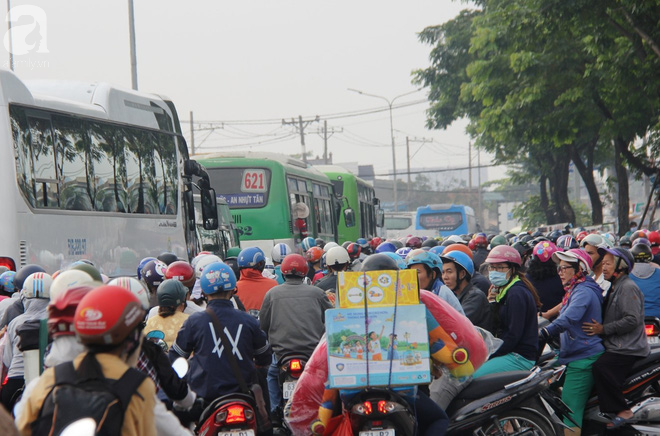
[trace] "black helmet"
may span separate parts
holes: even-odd
[[[360,271],[366,272],[367,271],[390,270],[399,270],[397,263],[393,258],[388,255],[384,253],[378,253],[369,256],[362,262]]]
[[[619,243],[621,247],[630,248],[632,244],[632,242],[631,238],[627,236],[623,236],[622,238],[621,236]]]
[[[166,279],[157,287],[157,294],[158,304],[161,306],[178,306],[183,303],[186,299],[187,290],[180,280],[170,279]]]
[[[326,243],[322,238],[316,238],[315,240],[316,246],[321,247],[319,248],[324,248],[324,247]]]
[[[173,253],[169,252],[164,252],[157,256],[157,259],[161,261],[167,265],[169,265],[174,262],[180,259]]]
[[[532,235],[527,234],[527,235],[522,236],[522,238],[520,239],[520,243],[521,242],[529,244],[531,240],[532,242],[534,238]]]
[[[348,246],[353,242],[349,241],[345,241],[341,246],[346,249],[348,249]]]
[[[46,272],[45,269],[38,265],[34,264],[28,264],[19,269],[14,276],[13,284],[16,291],[19,292],[22,290],[23,284],[27,277],[34,273],[41,272]]]
[[[230,267],[233,271],[237,279],[237,281],[240,277],[240,270],[238,266],[237,258],[235,257],[229,257],[224,260],[224,263],[230,266]]]
[[[386,242],[391,242],[396,248],[397,250],[401,248],[404,248],[404,243],[400,241],[395,239],[396,240],[388,241]]]
[[[532,251],[533,247],[530,247],[527,243],[520,241],[513,243],[512,247],[518,251],[521,257],[521,258]]]
[[[635,244],[630,251],[633,256],[635,261],[641,263],[646,263],[650,262],[653,257],[652,251],[650,247],[645,244]]]
[[[558,238],[564,234],[559,230],[555,230],[548,235],[549,240],[554,243],[556,243]]]
[[[430,238],[428,239],[427,239],[422,243],[422,247],[427,247],[431,248],[436,246],[438,245],[438,241],[434,239]]]

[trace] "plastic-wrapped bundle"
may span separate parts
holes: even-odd
[[[421,300],[427,309],[427,323],[431,358],[437,363],[445,366],[452,376],[459,378],[470,376],[487,360],[489,353],[483,338],[468,318],[459,313],[446,302],[432,292],[421,290],[420,295]]]

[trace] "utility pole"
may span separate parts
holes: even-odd
[[[471,141],[470,141],[468,146],[469,158],[468,168],[469,174],[468,179],[469,195],[471,201],[472,199],[471,197],[472,193],[472,148]]]
[[[328,165],[328,139],[335,133],[339,133],[343,132],[343,128],[334,129],[334,127],[329,130],[328,131],[327,120],[324,121],[323,129],[318,129],[315,133],[322,135],[324,142],[324,147],[323,158],[324,164]],[[330,153],[330,157],[333,155]]]
[[[310,123],[314,122],[318,122],[321,118],[317,115],[314,119],[306,120],[305,122],[300,114],[297,121],[293,117],[289,123],[289,121],[282,120],[282,125],[291,125],[295,128],[299,130],[301,141],[302,159],[305,164],[307,164],[307,154],[305,141],[304,130]]]
[[[193,111],[190,111],[190,123],[191,147],[191,154],[195,156],[195,145],[194,130],[193,115]]]
[[[8,32],[7,30],[8,35],[8,39],[9,49],[8,47],[9,55],[9,61],[10,71],[14,71],[13,45],[12,38],[12,27],[11,8],[11,4],[10,0],[7,0],[7,14]]]
[[[137,67],[136,48],[135,24],[134,22],[134,11],[133,0],[128,0],[129,14],[129,27],[130,45],[131,65],[131,69],[132,89],[137,91],[138,87]]]
[[[418,153],[426,142],[432,142],[432,139],[422,138],[409,138],[407,135],[406,140],[407,166],[407,198],[408,206],[410,206],[411,178],[411,173],[410,162],[413,157]],[[411,142],[417,142],[422,144],[412,156],[410,156],[410,150],[409,150]]]
[[[482,221],[482,231],[485,227],[485,222],[483,210],[482,197],[482,193],[481,182],[482,184],[481,174],[480,151],[478,148],[477,153],[477,157],[478,163],[477,167],[478,175],[478,206],[479,220]]]

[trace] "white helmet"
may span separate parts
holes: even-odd
[[[329,242],[324,245],[323,250],[326,253],[328,253],[330,249],[340,246],[335,242]]]
[[[95,282],[90,275],[81,270],[67,270],[60,273],[53,281],[50,287],[51,300],[56,300],[59,296],[69,289],[87,284],[91,284]]]
[[[217,262],[224,263],[221,258],[217,256],[212,254],[208,254],[203,257],[196,262],[194,270],[196,278],[200,279],[201,274],[205,267],[213,263]]]
[[[111,280],[108,285],[118,286],[128,290],[132,292],[139,300],[141,304],[143,309],[148,311],[150,307],[148,293],[144,286],[140,281],[135,278],[131,277],[118,277]]]
[[[292,253],[292,249],[287,244],[283,243],[278,243],[272,248],[271,253],[271,258],[273,262],[277,263],[281,263],[285,256]]]
[[[336,246],[331,248],[326,255],[326,265],[331,266],[338,266],[350,263],[350,257],[346,249],[340,246]]]
[[[591,245],[597,248],[612,248],[612,242],[607,238],[598,234],[592,233],[584,237],[580,244],[581,247],[585,247],[586,244]]]
[[[28,299],[35,298],[50,299],[50,288],[53,282],[51,275],[43,272],[36,272],[27,277],[23,284],[22,295],[23,297]]]
[[[465,245],[467,245],[467,242],[457,235],[452,235],[447,238],[447,240],[454,242],[452,243],[457,243]]]

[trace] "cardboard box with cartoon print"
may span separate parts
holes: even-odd
[[[326,326],[328,346],[329,384],[331,388],[358,388],[368,386],[401,386],[419,384],[428,384],[431,380],[430,376],[429,349],[425,306],[417,304],[397,306],[396,313],[394,306],[369,308],[365,313],[364,308],[333,309],[326,311]]]
[[[416,270],[387,271],[351,272],[340,272],[338,278],[338,308],[365,308],[365,294],[366,296],[366,306],[373,307],[416,305],[420,303]]]

